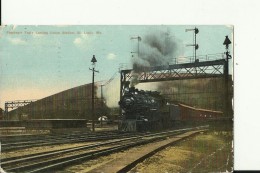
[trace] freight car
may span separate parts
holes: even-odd
[[[179,115],[179,109],[177,105],[170,104],[159,92],[153,91],[147,91],[139,90],[133,87],[127,89],[124,95],[119,102],[120,107],[122,110],[122,120],[119,126],[119,130],[126,131],[147,131],[164,129],[170,127],[172,122],[178,118],[175,116]]]
[[[126,89],[125,93],[119,102],[120,107],[122,110],[122,115],[121,120],[119,124],[119,130],[124,131],[148,131],[161,130],[169,128],[173,128],[175,125],[186,124],[189,122],[197,122],[199,121],[217,119],[223,116],[223,112],[219,111],[215,111],[204,109],[200,109],[196,108],[183,104],[175,104],[171,103],[164,97],[158,92],[147,91],[139,90],[133,87]]]

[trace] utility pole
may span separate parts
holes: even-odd
[[[224,67],[225,83],[225,100],[226,98],[225,107],[225,112],[226,116],[229,116],[229,109],[230,105],[229,90],[229,83],[228,85],[229,79],[229,64],[228,60],[232,58],[229,51],[229,44],[231,44],[231,42],[228,37],[227,35],[226,37],[223,44],[224,45],[226,46],[226,50],[225,55],[226,53],[226,59],[225,59],[226,61]]]
[[[5,113],[5,118],[3,119],[8,120],[9,120],[8,113],[8,105],[9,104],[5,103],[5,111],[4,115]]]
[[[95,57],[95,55],[93,55],[93,57],[91,61],[92,63],[92,68],[93,69],[89,68],[92,72],[92,130],[94,133],[95,129],[95,114],[94,99],[94,80],[95,72],[99,72],[95,70],[95,64],[97,61]]]
[[[101,107],[102,111],[101,118],[101,123],[100,121],[101,124],[101,128],[103,125],[103,112],[104,104],[103,91],[103,86],[105,85],[101,85],[101,105],[102,103]]]

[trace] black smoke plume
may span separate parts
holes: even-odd
[[[173,59],[177,57],[180,53],[181,43],[180,45],[180,40],[179,40],[172,36],[167,32],[164,32],[160,31],[162,32],[151,33],[143,37],[141,41],[139,43],[139,48],[137,54],[137,56],[133,57],[133,70],[134,70],[132,75],[133,77],[131,82],[131,86],[138,84],[138,82],[137,78],[140,73],[143,72],[149,71],[150,67],[158,66],[162,66],[166,67],[170,65],[169,64],[173,63]]]

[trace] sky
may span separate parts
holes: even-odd
[[[197,36],[197,41],[199,48],[196,55],[203,55],[221,53],[225,52],[225,48],[223,44],[226,34],[232,41],[233,37],[233,27],[220,25],[205,26],[191,26],[179,25],[181,26],[167,25],[129,25],[73,26],[65,26],[59,25],[57,26],[2,26],[0,29],[0,107],[4,108],[4,102],[14,100],[40,99],[59,92],[81,85],[92,82],[92,74],[89,68],[92,68],[91,60],[94,54],[97,60],[95,68],[100,72],[95,74],[95,81],[105,81],[110,79],[116,72],[119,77],[119,68],[126,67],[130,68],[133,60],[133,56],[137,56],[133,52],[137,52],[138,43],[137,39],[130,39],[136,36],[141,36],[141,43],[146,36],[158,33],[168,33],[168,37],[178,43],[178,53],[173,58],[187,57],[193,55],[193,48],[185,45],[193,43],[193,32],[185,32],[185,29],[192,29],[196,27],[200,30]],[[232,68],[232,59],[230,62]],[[230,73],[233,71],[231,67]]]

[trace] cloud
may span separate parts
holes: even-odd
[[[83,40],[82,42],[82,38],[77,38],[72,42],[76,45],[82,44]]]
[[[116,55],[114,53],[110,53],[107,55],[107,59],[112,60],[116,59]]]
[[[10,37],[9,42],[15,45],[25,45],[26,43],[26,41],[25,41],[20,38],[11,38]]]
[[[89,40],[89,37],[85,34],[81,34],[80,37],[75,38],[73,42],[75,45],[80,47],[84,45],[84,47]]]

